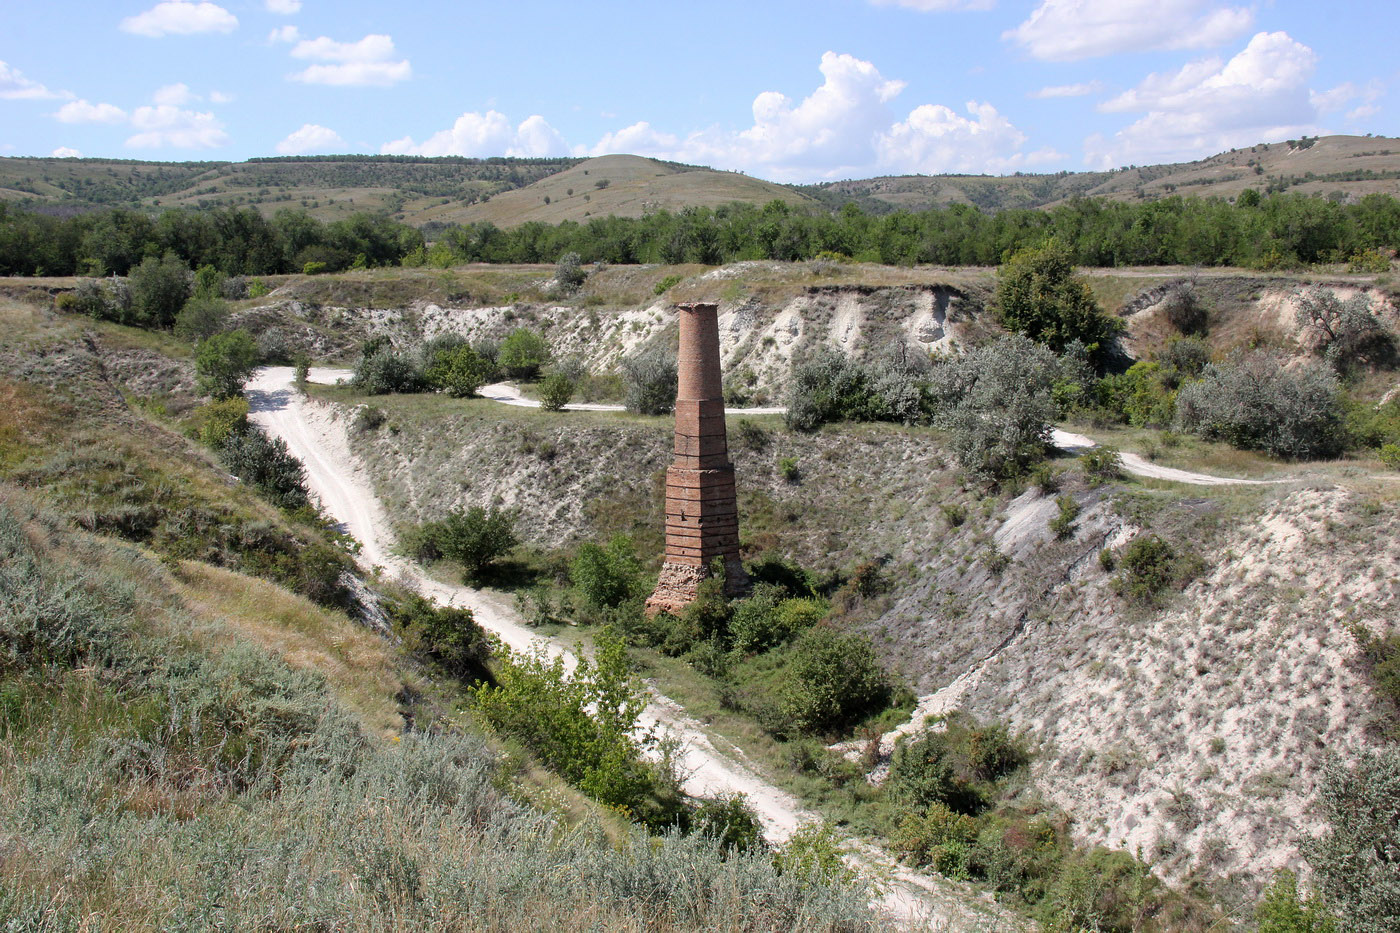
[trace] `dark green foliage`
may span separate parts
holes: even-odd
[[[975,815],[987,806],[994,797],[997,783],[1027,763],[1029,756],[1021,740],[1011,735],[1004,725],[994,723],[982,725],[960,716],[948,720],[943,731],[927,730],[899,744],[892,759],[887,788],[891,800],[902,810],[918,811],[932,803],[942,804],[957,812]]]
[[[777,468],[780,476],[788,483],[795,483],[801,478],[801,472],[797,459],[792,457],[781,457],[777,463]]]
[[[1171,325],[1177,329],[1181,334],[1191,336],[1204,334],[1207,330],[1209,313],[1196,290],[1194,281],[1184,281],[1171,284],[1161,303],[1161,311]]]
[[[842,633],[827,626],[815,626],[802,634],[795,644],[782,695],[782,715],[793,731],[810,734],[827,734],[844,728],[888,703],[893,692],[888,676],[880,666],[868,638],[853,632]]]
[[[673,274],[664,277],[656,283],[653,289],[654,294],[660,296],[682,281],[682,276]]]
[[[1359,648],[1373,686],[1375,690],[1392,712],[1400,712],[1400,634],[1378,636],[1362,626],[1356,625],[1351,630]],[[1390,725],[1390,730],[1396,737],[1400,737],[1400,721]]]
[[[1179,374],[1157,362],[1140,361],[1133,364],[1126,372],[1106,376],[1099,382],[1095,393],[1101,410],[1112,413],[1117,419],[1138,427],[1164,427],[1170,425],[1174,417],[1176,396],[1175,385],[1179,380]]]
[[[306,506],[309,500],[305,484],[304,468],[300,462],[289,453],[285,442],[280,438],[269,439],[260,429],[250,427],[246,430],[230,432],[219,449],[220,458],[230,472],[258,490],[260,494],[279,507],[294,510]]]
[[[1283,869],[1275,877],[1274,881],[1265,892],[1255,910],[1255,918],[1258,924],[1258,933],[1337,933],[1337,924],[1317,898],[1304,896],[1298,889],[1296,874]]]
[[[733,603],[728,628],[733,647],[740,652],[762,652],[787,642],[818,623],[827,615],[830,607],[822,600],[804,597],[788,598],[786,589],[780,585],[759,582],[755,584],[751,595]]]
[[[1116,448],[1108,445],[1099,445],[1085,451],[1080,457],[1080,463],[1091,485],[1098,485],[1120,478],[1122,471],[1121,454]]]
[[[534,378],[550,359],[550,350],[544,338],[536,332],[527,328],[516,328],[501,343],[498,350],[497,363],[506,374],[514,378]]]
[[[999,270],[994,308],[1003,326],[1061,353],[1074,341],[1081,342],[1091,359],[1099,359],[1122,328],[1121,322],[1106,315],[1099,307],[1086,282],[1075,275],[1071,253],[1054,239],[1041,247],[1022,249],[1012,254]]]
[[[1378,449],[1388,444],[1393,445],[1400,444],[1400,397],[1379,405],[1373,405],[1362,402],[1354,402],[1347,405],[1345,419],[1347,432],[1352,443],[1357,446]]]
[[[1342,422],[1341,387],[1328,368],[1314,363],[1289,369],[1281,358],[1259,350],[1206,366],[1201,380],[1182,387],[1177,397],[1176,416],[1182,427],[1209,439],[1223,440],[1239,448],[1263,450],[1279,457],[1299,459],[1335,456],[1345,447],[1346,437]]]
[[[642,586],[641,565],[636,556],[634,543],[630,537],[620,534],[613,537],[605,547],[589,542],[580,546],[569,567],[570,580],[587,605],[595,607],[615,607],[631,597],[639,595]]]
[[[370,342],[357,365],[352,382],[368,395],[421,392],[425,385],[424,376],[415,360],[407,354],[397,352],[386,342]]]
[[[229,315],[229,308],[227,303],[220,297],[197,294],[186,301],[174,321],[174,333],[184,339],[196,342],[217,334],[225,328]]]
[[[549,375],[541,382],[539,391],[541,407],[548,411],[560,411],[569,402],[575,392],[575,383],[569,378],[561,373],[554,373]]]
[[[645,415],[660,415],[674,411],[678,382],[677,365],[674,356],[660,349],[654,348],[623,360],[622,368],[625,391],[624,403],[627,411]]]
[[[1076,499],[1071,495],[1066,495],[1056,497],[1057,514],[1049,520],[1049,528],[1056,539],[1064,539],[1070,537],[1074,530],[1074,523],[1080,512],[1080,507]]]
[[[1121,571],[1113,582],[1116,591],[1129,600],[1144,605],[1152,605],[1164,599],[1170,591],[1179,588],[1199,573],[1203,566],[1199,556],[1181,554],[1166,540],[1154,534],[1140,534],[1126,545],[1117,561]]]
[[[191,293],[191,277],[185,263],[168,251],[160,258],[149,256],[131,270],[128,280],[131,297],[131,317],[118,323],[152,327],[170,327]]]
[[[1379,750],[1363,749],[1353,767],[1335,759],[1323,771],[1318,803],[1330,829],[1304,848],[1314,870],[1317,887],[1329,910],[1337,916],[1339,928],[1360,933],[1382,933],[1400,928],[1400,750],[1390,747]]]
[[[955,880],[969,880],[972,876],[972,851],[978,836],[978,823],[973,817],[953,811],[941,802],[931,802],[920,812],[910,812],[905,815],[892,838],[893,847],[898,854],[917,865],[928,865],[941,874]]]
[[[258,364],[258,350],[253,338],[245,331],[241,329],[226,333],[216,334],[203,341],[197,349],[195,364],[197,390],[218,400],[228,399],[241,394],[244,385]]]
[[[495,364],[466,343],[434,349],[430,347],[424,350],[429,361],[424,375],[427,383],[434,388],[442,390],[454,397],[469,397],[475,395],[481,387],[495,377],[496,369]]]
[[[430,656],[456,677],[479,677],[485,673],[489,650],[486,634],[475,621],[470,609],[437,605],[431,600],[415,594],[409,594],[401,600],[386,606],[390,621],[407,650]]]
[[[453,511],[441,520],[424,523],[408,538],[408,546],[418,559],[431,560],[442,558],[462,563],[469,580],[479,577],[492,562],[510,552],[519,543],[514,530],[515,512],[492,506],[489,510],[480,506],[474,506],[465,511]]]
[[[249,429],[247,418],[249,407],[248,401],[242,395],[225,400],[211,402],[196,411],[197,436],[200,442],[214,450],[219,450],[231,434],[241,433]]]
[[[725,853],[733,850],[741,853],[766,850],[762,824],[753,810],[747,805],[743,793],[702,800],[691,816],[691,832],[714,839]]]

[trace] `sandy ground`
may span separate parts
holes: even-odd
[[[378,569],[444,604],[471,609],[477,622],[514,650],[564,657],[569,664],[576,660],[567,645],[541,636],[522,624],[510,606],[480,591],[435,580],[413,562],[393,553],[394,538],[391,524],[364,471],[350,451],[343,419],[336,408],[311,402],[293,387],[294,370],[288,366],[261,368],[247,386],[251,420],[273,436],[282,438],[306,468],[307,484],[326,512],[362,545],[358,560],[366,570]],[[700,724],[687,716],[679,705],[653,690],[653,699],[642,715],[642,728],[679,739],[678,760],[686,792],[696,796],[741,793],[760,818],[768,840],[781,844],[800,826],[819,818],[790,794],[776,787],[736,758],[719,750]],[[939,879],[922,876],[898,865],[888,852],[857,842],[848,858],[876,885],[876,906],[906,929],[999,931],[1023,927],[993,903]],[[486,388],[487,396],[509,404],[536,405],[503,386]],[[316,368],[310,372],[311,381],[332,384],[349,376],[348,371]]]
[[[479,394],[488,399],[502,403],[522,407],[540,407],[540,402],[522,397],[514,386],[503,383],[497,383],[484,386],[479,390]],[[572,403],[565,405],[563,410],[582,411],[625,411],[624,406],[612,404]],[[729,414],[763,415],[786,413],[786,407],[764,407],[748,408],[726,407],[725,411]]]

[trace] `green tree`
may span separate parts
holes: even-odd
[[[557,411],[562,410],[572,397],[575,389],[575,383],[562,373],[552,373],[543,380],[540,387],[540,402],[543,409],[549,411]]]
[[[570,579],[588,605],[596,607],[614,607],[637,593],[641,580],[641,565],[636,555],[633,540],[626,535],[620,534],[613,537],[604,548],[590,542],[581,545],[570,566]]]
[[[1073,341],[1081,340],[1091,359],[1099,360],[1121,328],[1121,323],[1103,313],[1086,282],[1076,274],[1069,252],[1053,239],[1043,246],[1021,249],[1012,254],[999,269],[994,307],[1002,325],[1060,353]]]
[[[199,342],[220,332],[227,326],[230,311],[228,304],[220,298],[197,294],[186,301],[174,321],[174,333],[183,339]]]
[[[464,343],[459,345],[438,350],[432,357],[425,374],[428,383],[454,397],[468,397],[476,394],[478,390],[495,376],[496,366],[472,347]]]
[[[258,352],[254,339],[245,331],[240,329],[231,332],[214,335],[201,343],[197,351],[195,364],[197,389],[202,393],[217,399],[227,399],[241,394],[244,385],[258,364]]]
[[[560,257],[556,269],[556,281],[560,290],[566,292],[575,292],[586,282],[587,274],[581,264],[581,258],[579,254],[571,251]]]
[[[517,328],[502,341],[498,350],[497,361],[501,368],[512,378],[533,378],[550,359],[550,352],[548,344],[540,334],[527,328]]]
[[[672,355],[660,349],[653,349],[623,360],[622,365],[625,389],[624,402],[627,411],[647,415],[658,415],[668,413],[674,409],[678,385],[678,371],[676,361]]]
[[[887,703],[892,692],[888,677],[880,667],[868,638],[853,632],[843,633],[827,626],[817,626],[808,630],[797,640],[783,691],[782,706],[784,717],[796,731],[812,734],[824,733],[846,726]]]
[[[423,524],[417,534],[416,547],[419,556],[428,559],[440,557],[461,562],[469,579],[479,577],[492,562],[506,554],[519,543],[514,528],[515,512],[494,507],[488,509],[475,505],[466,511],[453,511],[441,520]]]
[[[132,302],[133,320],[129,322],[144,326],[169,327],[172,323],[190,295],[190,274],[184,263],[173,253],[167,252],[162,258],[148,257],[130,271],[129,284]]]

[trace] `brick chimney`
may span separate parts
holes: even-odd
[[[696,598],[698,585],[717,558],[724,566],[726,594],[739,596],[749,583],[740,561],[735,473],[728,456],[721,374],[717,305],[708,303],[678,304],[680,335],[678,359],[678,389],[675,410],[675,460],[667,472],[665,557],[656,589],[646,604],[649,615],[662,611],[677,613]]]

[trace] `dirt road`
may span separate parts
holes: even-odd
[[[343,410],[311,402],[293,387],[294,370],[286,366],[260,369],[247,386],[251,420],[273,436],[283,438],[290,452],[305,464],[308,488],[320,501],[323,509],[362,545],[358,560],[367,571],[377,567],[443,604],[469,608],[479,624],[516,651],[536,651],[574,663],[573,649],[524,627],[512,609],[498,599],[471,588],[444,583],[428,576],[417,564],[393,553],[393,527],[369,480],[349,449]],[[776,787],[732,755],[719,750],[700,724],[686,716],[680,705],[653,691],[653,700],[642,715],[642,726],[679,739],[679,761],[685,792],[697,796],[742,793],[762,821],[768,840],[781,843],[801,825],[819,818],[792,795]],[[999,931],[1021,929],[1021,925],[990,903],[974,903],[972,894],[944,881],[918,875],[898,865],[888,853],[862,843],[850,858],[877,885],[876,907],[907,929]],[[312,369],[311,381],[330,384],[349,376],[347,370]],[[513,404],[529,403],[519,398],[501,400]]]

